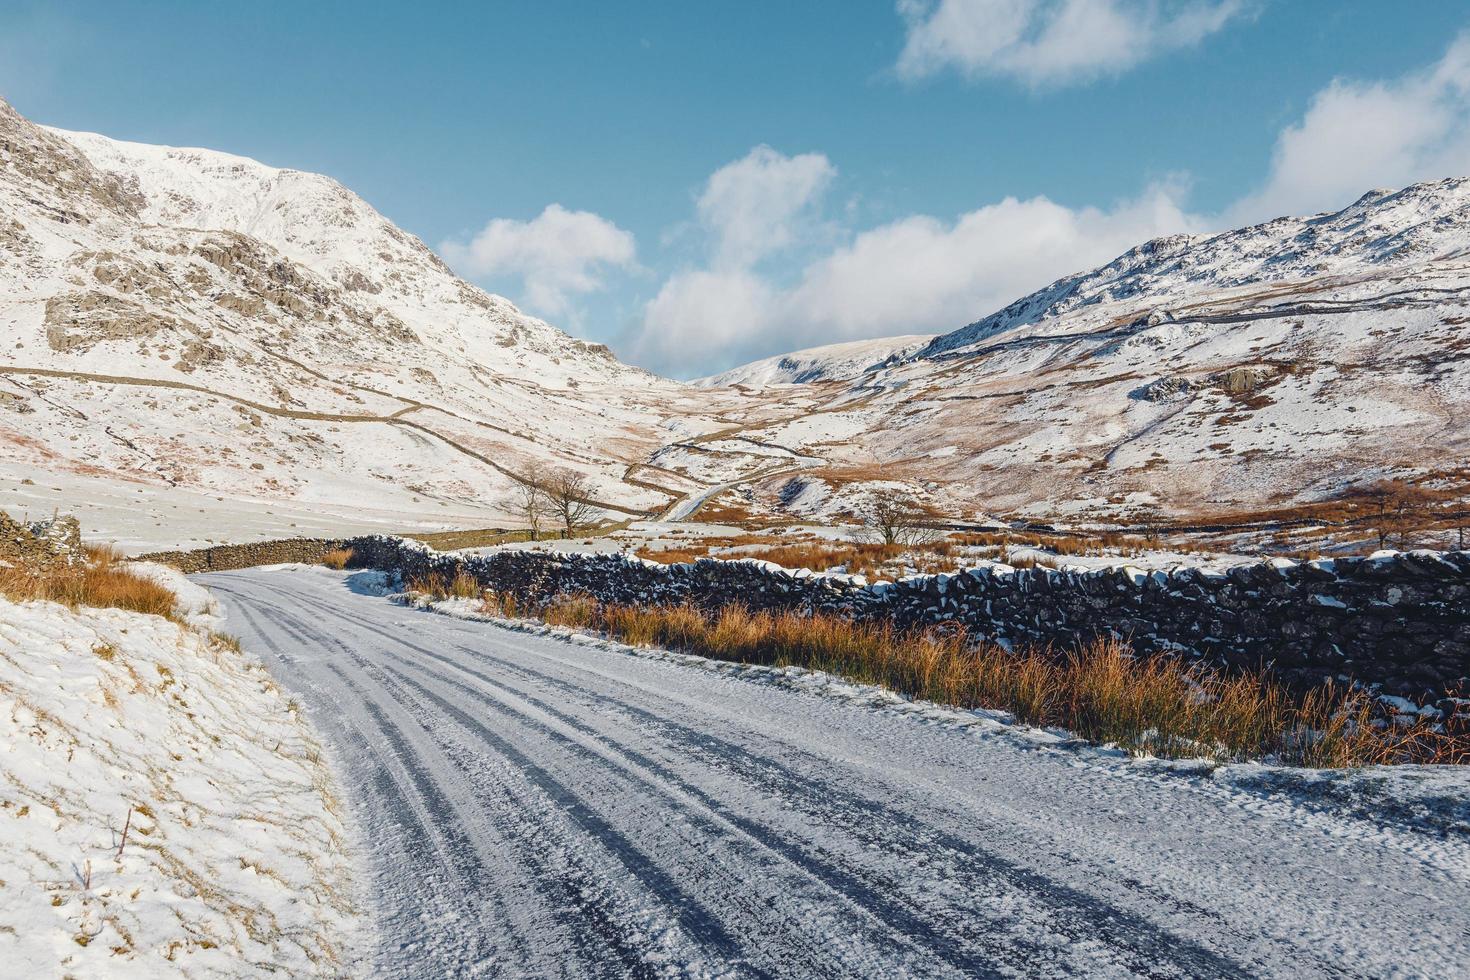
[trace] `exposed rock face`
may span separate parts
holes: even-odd
[[[1164,402],[1188,395],[1196,385],[1187,378],[1165,377],[1135,389],[1130,395],[1134,399],[1152,402]]]
[[[1269,366],[1253,365],[1229,368],[1210,377],[1210,381],[1227,394],[1234,395],[1249,394],[1280,373],[1277,369]]]

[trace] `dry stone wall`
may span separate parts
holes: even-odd
[[[70,563],[82,559],[82,546],[79,521],[71,515],[60,515],[48,520],[26,523],[19,522],[0,511],[0,562],[10,565],[22,565],[33,568],[45,568],[61,563]]]
[[[235,545],[224,545],[189,551],[157,552],[138,556],[139,560],[153,561],[173,566],[188,574],[216,571],[224,571],[266,565],[300,562],[310,564],[320,563],[326,553],[343,546],[342,540],[310,538],[296,538]]]
[[[404,578],[469,573],[483,586],[532,602],[581,593],[612,603],[693,603],[711,609],[735,601],[757,609],[830,612],[862,620],[890,620],[901,626],[960,623],[974,634],[1011,644],[1046,644],[1064,648],[1103,636],[1124,637],[1141,653],[1173,652],[1240,669],[1269,665],[1287,682],[1306,685],[1335,677],[1381,685],[1383,692],[1426,702],[1470,691],[1470,552],[1417,551],[1299,563],[1278,558],[1221,572],[1193,567],[1147,573],[1126,566],[1078,572],[990,565],[959,572],[869,584],[861,577],[788,570],[767,562],[705,559],[667,566],[624,555],[559,555],[515,550],[468,556],[437,552],[416,541],[376,535],[346,540],[296,539],[144,556],[194,573],[297,561],[315,563],[333,548],[352,548],[355,566],[400,573]]]
[[[1122,636],[1143,653],[1171,651],[1232,667],[1272,666],[1288,682],[1307,684],[1341,676],[1381,685],[1384,692],[1428,701],[1470,688],[1470,552],[1410,552],[1299,563],[1277,559],[1218,572],[1194,567],[1149,573],[1126,567],[1073,572],[991,565],[961,572],[869,584],[861,578],[787,570],[766,562],[711,560],[665,566],[622,555],[552,555],[514,550],[477,557],[438,553],[416,542],[371,536],[347,541],[360,565],[414,576],[467,572],[484,586],[534,601],[580,592],[613,603],[690,602],[709,608],[736,601],[757,608],[832,612],[860,619],[889,619],[903,626],[959,622],[975,634],[1011,643],[1068,646],[1101,636]]]

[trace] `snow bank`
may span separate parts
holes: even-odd
[[[188,629],[161,618],[113,609],[69,610],[53,603],[0,601],[0,777],[0,959],[8,976],[169,976],[340,975],[351,970],[359,922],[346,829],[330,775],[308,727],[260,663],[205,632],[219,612],[208,593],[164,568],[140,569],[178,590],[182,615],[199,626]]]

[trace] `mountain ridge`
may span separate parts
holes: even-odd
[[[1470,447],[1470,292],[1470,180],[1456,178],[1367,194],[1343,210],[1209,235],[1157,238],[942,336],[885,338],[790,353],[686,386],[632,367],[456,277],[431,250],[332,179],[206,150],[153,147],[35,126],[0,102],[0,321],[12,343],[0,350],[0,492],[12,506],[47,513],[55,502],[99,503],[90,524],[154,549],[248,535],[513,524],[516,481],[548,465],[580,473],[607,516],[698,515],[706,503],[759,519],[841,520],[874,493],[910,495],[957,519],[1025,518],[1075,523],[1136,524],[1329,499],[1364,481],[1405,472],[1446,486],[1470,479],[1455,466]]]

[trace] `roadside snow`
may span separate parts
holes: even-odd
[[[335,787],[309,727],[259,662],[208,635],[219,609],[207,592],[167,568],[139,568],[176,589],[188,629],[162,618],[112,609],[69,609],[53,603],[0,601],[0,746],[0,961],[7,976],[171,976],[340,975],[351,971],[360,925],[353,864]]]

